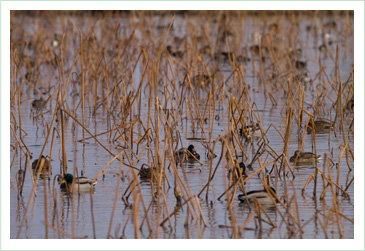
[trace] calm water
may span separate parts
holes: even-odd
[[[207,227],[203,225],[195,214],[189,216],[188,227],[183,228],[188,211],[186,204],[160,228],[156,226],[177,208],[174,194],[174,174],[172,168],[166,170],[167,181],[163,187],[166,197],[152,204],[151,183],[145,182],[140,185],[141,192],[146,209],[151,204],[148,214],[153,233],[149,232],[142,204],[139,200],[139,218],[136,222],[133,207],[125,206],[121,198],[133,178],[131,171],[125,165],[110,233],[112,238],[135,238],[135,222],[141,226],[139,238],[274,238],[340,238],[336,216],[333,209],[331,188],[322,201],[319,197],[322,191],[322,178],[318,176],[317,196],[313,198],[313,181],[309,184],[305,192],[301,192],[308,179],[315,171],[314,165],[296,166],[294,179],[292,175],[277,177],[272,172],[271,177],[279,197],[283,197],[286,190],[290,200],[296,195],[299,216],[292,201],[285,202],[301,225],[303,232],[299,232],[297,227],[290,228],[284,221],[277,209],[267,209],[268,215],[275,225],[276,229],[265,223],[260,226],[257,219],[252,218],[237,237],[231,227],[233,221],[240,229],[253,211],[246,205],[240,204],[237,195],[241,193],[238,188],[230,210],[225,195],[218,199],[228,187],[226,161],[223,157],[211,184],[207,201],[205,189],[199,200]],[[73,230],[77,238],[107,238],[118,182],[119,162],[115,161],[107,167],[105,178],[99,177],[95,192],[91,195],[87,193],[69,196],[61,192],[58,183],[54,178],[60,171],[62,151],[60,147],[60,138],[56,137],[53,146],[52,176],[50,180],[40,179],[36,188],[37,196],[33,199],[19,238],[45,238],[45,202],[48,210],[48,238],[69,238]],[[294,28],[297,47],[302,49],[301,59],[307,62],[308,73],[313,82],[305,84],[304,109],[313,114],[311,106],[316,99],[322,98],[321,91],[327,95],[323,100],[325,109],[317,112],[323,117],[334,120],[335,110],[330,107],[337,97],[334,56],[319,54],[321,36],[334,40],[329,49],[332,54],[339,45],[340,73],[344,83],[349,78],[353,64],[353,34],[343,34],[348,20],[342,17],[317,19],[318,35],[317,39],[307,29],[312,19],[297,16],[298,25],[293,27],[283,15],[279,21],[280,26],[288,31],[277,35],[284,43],[288,38],[289,30]],[[272,160],[272,151],[282,154],[284,147],[284,141],[273,125],[284,135],[285,129],[287,98],[281,85],[287,84],[278,78],[275,89],[267,82],[266,87],[276,100],[276,107],[264,94],[264,85],[257,74],[261,68],[248,48],[252,45],[252,38],[257,30],[264,35],[264,21],[259,18],[246,17],[232,23],[232,30],[242,37],[233,37],[232,47],[253,59],[242,67],[248,87],[249,102],[260,117],[264,131],[272,125],[267,135],[267,142],[272,149],[267,148],[261,159],[262,165]],[[93,178],[113,157],[93,139],[87,139],[85,145],[77,141],[82,139],[82,128],[70,119],[65,120],[65,136],[68,172],[72,173],[76,167],[88,177]],[[201,131],[188,113],[180,114],[187,108],[184,101],[183,108],[174,110],[177,117],[183,116],[174,128],[180,132],[183,146],[194,145],[201,158],[202,166],[198,163],[187,163],[178,168],[179,175],[192,194],[197,195],[208,181],[210,161],[206,156],[207,152],[199,140],[190,140],[201,136]],[[45,126],[51,122],[56,102],[56,93],[47,105],[43,116],[35,119],[36,112],[30,109],[32,100],[40,97],[26,84],[22,88],[21,103],[22,128],[27,134],[22,136],[34,159],[38,157],[45,142]],[[73,23],[86,34],[90,31],[91,19],[77,17],[61,18],[53,24],[40,18],[35,19],[14,16],[12,22],[21,24],[14,26],[12,38],[19,36],[24,28],[36,33],[42,26],[48,46],[53,50],[50,44],[54,31],[60,33],[64,30],[71,29]],[[11,238],[16,238],[25,213],[32,188],[31,176],[27,173],[22,196],[17,197],[16,173],[25,166],[25,157],[18,150],[11,169],[10,184]],[[234,96],[238,100],[244,86],[237,84],[238,75],[233,75],[219,92],[224,93],[226,97],[209,110],[217,114],[214,123],[212,141],[229,130],[229,98]],[[111,116],[98,97],[96,116],[93,115],[93,96],[87,89],[85,126],[95,135],[113,128]],[[323,156],[327,153],[335,165],[340,161],[340,154],[343,147],[343,136],[337,123],[334,133],[315,135],[317,154]],[[171,109],[178,99],[164,99],[162,93],[168,91],[175,93],[168,81],[174,76],[176,83],[182,82],[186,71],[182,62],[174,60],[159,84],[159,96],[162,106]],[[200,34],[199,26],[211,22],[209,37],[215,40],[214,20],[202,20],[196,16],[188,20],[177,15],[171,35],[184,38],[187,29],[193,29],[196,34]],[[130,34],[133,21],[122,18],[101,19],[95,26],[94,31],[97,40],[106,43],[107,50],[114,48],[113,42],[107,44],[105,27],[113,28],[114,22],[121,25],[119,35]],[[42,65],[38,86],[46,86],[49,91],[40,88],[46,98],[57,90],[59,74],[56,68]],[[76,107],[76,118],[82,119],[80,100],[81,92],[80,81],[76,78],[75,82],[69,85],[67,90],[70,112]],[[350,219],[354,220],[354,185],[353,181],[348,188],[349,198],[338,195],[339,212]],[[293,107],[294,111],[288,151],[289,158],[298,148],[298,104],[297,99]],[[125,82],[135,83],[127,85],[127,90],[137,89],[145,66],[141,61],[132,75],[129,71],[122,74]],[[114,133],[98,136],[99,141],[116,155],[122,150],[123,141],[119,139],[113,141]],[[147,126],[149,90],[148,82],[144,80],[141,97],[141,120]],[[348,169],[345,154],[341,160],[339,185],[344,189],[355,174]],[[342,217],[340,222],[344,238],[354,238],[354,224]],[[140,45],[153,47],[152,40],[144,40],[140,24],[136,30],[136,39],[132,47],[136,49]],[[247,191],[263,189],[262,176],[254,175],[246,184]],[[243,147],[250,163],[261,143],[257,139]],[[65,55],[65,75],[69,72],[76,53],[75,49],[67,48]],[[140,161],[134,165],[139,168],[150,160],[147,153],[145,141],[139,147]],[[221,62],[218,75],[226,80],[233,70],[231,64]],[[204,113],[206,92],[202,90],[197,94],[200,112]],[[319,55],[326,72],[326,79],[314,79],[319,71],[318,60]],[[304,151],[313,151],[311,135],[304,134]],[[349,133],[354,114],[347,112],[345,116],[345,132]],[[150,18],[151,25],[167,24],[170,18]],[[350,148],[354,150],[354,133],[346,137]],[[324,24],[336,20],[337,29],[323,28]],[[106,55],[105,67],[113,67],[113,59]],[[43,154],[50,155],[51,136]],[[288,221],[286,209],[278,203],[280,211]],[[160,120],[160,140],[166,138]],[[271,69],[270,59],[264,62],[265,71]],[[136,126],[133,130],[141,135],[145,134],[141,127]],[[52,195],[54,181],[56,190],[57,206]],[[336,180],[337,168],[332,166],[332,179]],[[133,164],[137,158],[127,149],[128,154]],[[203,69],[202,65],[192,59],[191,65]],[[217,143],[215,152],[218,156],[221,151],[221,144]],[[322,171],[324,163],[323,157],[317,164]],[[60,119],[54,125],[61,134]],[[354,169],[353,158],[349,154],[349,165]],[[260,166],[258,160],[252,164],[256,171]],[[114,115],[121,122],[120,108]],[[24,67],[19,69],[19,76],[27,72]],[[159,30],[153,29],[157,44]],[[160,151],[162,155],[165,143],[160,141]],[[16,140],[12,134],[10,143],[15,146]],[[219,158],[214,158],[212,168],[217,165]],[[92,216],[97,227],[93,232]],[[166,44],[174,43],[170,35]],[[80,67],[72,70],[80,75]],[[10,159],[14,158],[14,151],[12,147]],[[271,19],[266,22],[270,25],[276,19]],[[74,32],[74,39],[78,40],[78,33]],[[137,147],[135,143],[132,150],[137,153]],[[65,232],[57,232],[57,225]],[[180,95],[182,86],[177,84],[180,89],[176,91]],[[10,112],[17,114],[13,105]],[[34,39],[33,35],[26,33],[28,37]],[[155,146],[151,141],[153,155]],[[47,194],[47,203],[44,196],[45,189]],[[90,76],[85,81],[94,81]],[[133,194],[128,201],[133,203]],[[92,69],[85,74],[91,76]],[[353,29],[353,19],[349,24]],[[30,58],[35,57],[30,50]],[[309,117],[304,114],[304,122]],[[210,126],[205,125],[206,133]],[[273,168],[271,163],[266,170]],[[347,86],[353,84],[352,78]],[[152,121],[154,126],[154,108]],[[204,61],[209,64],[207,56]],[[137,60],[131,57],[132,63]]]

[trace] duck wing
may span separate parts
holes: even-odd
[[[86,184],[90,184],[94,185],[98,182],[97,181],[93,182],[93,180],[89,179],[86,177],[80,177],[75,179],[75,184],[81,184],[79,185]]]

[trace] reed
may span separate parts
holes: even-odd
[[[82,238],[78,232],[80,202],[90,199],[90,236],[96,239],[99,227],[106,238],[206,238],[215,234],[215,217],[223,215],[224,224],[219,225],[230,238],[244,238],[248,230],[255,230],[254,236],[262,238],[302,238],[313,237],[308,229],[314,225],[316,233],[325,238],[347,238],[346,228],[355,222],[344,208],[339,196],[353,201],[354,123],[353,102],[354,90],[354,67],[346,66],[351,50],[353,12],[337,12],[330,18],[337,21],[325,23],[324,11],[280,11],[254,13],[247,11],[114,11],[57,11],[11,12],[11,88],[10,93],[11,125],[11,181],[15,183],[19,204],[26,189],[30,195],[18,226],[17,238],[23,237],[31,206],[44,201],[44,215],[39,216],[45,227],[45,238]],[[80,194],[62,194],[57,192],[56,178],[69,172],[79,176],[78,165],[83,176],[86,171],[101,183],[102,189],[89,192],[90,198]],[[242,207],[238,203],[237,195],[241,189],[244,195],[257,186],[270,187],[270,179],[278,193],[269,195],[275,205],[270,210],[256,200]],[[37,186],[40,173],[31,169],[31,152],[47,156],[52,164],[44,181],[44,196],[37,196]],[[325,154],[324,161],[315,161],[308,167],[289,162],[291,150]],[[101,194],[106,189],[111,192],[113,202],[109,218],[101,219],[99,215]],[[176,151],[193,143],[201,156],[185,162],[176,162]],[[308,130],[309,125],[320,119],[333,122],[334,127],[320,137],[317,130]],[[236,179],[227,176],[227,171],[232,169],[237,161],[246,163],[247,175]],[[313,216],[307,218],[299,193],[305,201],[307,189],[313,190]],[[36,97],[44,100],[44,106],[30,111],[24,108]],[[38,29],[31,35],[24,27],[31,18],[37,21]],[[59,213],[61,206],[59,200],[70,204],[71,214]],[[151,174],[146,181],[138,177],[138,172],[148,167]],[[257,136],[251,135],[250,128],[258,123]],[[53,179],[53,188],[48,190],[54,170],[59,168]],[[118,180],[110,185],[105,175]],[[38,165],[42,170],[44,165],[40,157]],[[124,209],[119,208],[120,198],[125,205]],[[29,114],[32,124],[25,118]],[[344,168],[344,155],[348,168]],[[73,160],[73,168],[67,165]]]

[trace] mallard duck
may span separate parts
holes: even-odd
[[[46,102],[41,98],[39,99],[34,99],[36,100],[32,101],[31,106],[33,109],[40,110],[44,107]]]
[[[296,62],[295,60],[295,65],[296,69],[301,70],[305,68],[306,68],[307,64],[306,62],[297,60]]]
[[[181,148],[177,153],[176,151],[176,156],[177,160],[183,161],[190,160],[200,159],[200,156],[196,151],[193,145],[188,145],[190,146],[186,149],[187,148]]]
[[[199,50],[200,54],[210,55],[211,53],[211,47],[208,45],[207,45],[203,47]]]
[[[298,164],[305,164],[305,163],[309,164],[314,162],[319,159],[321,155],[317,155],[317,157],[314,153],[308,152],[301,152],[298,150],[296,151],[295,151],[294,155],[290,158],[290,162],[294,162]]]
[[[251,59],[250,58],[245,56],[240,55],[236,57],[237,62],[242,63],[246,63],[251,61]]]
[[[40,169],[40,166],[42,162],[43,159],[44,161],[44,162],[42,170],[48,170],[50,165],[48,159],[42,155],[40,159],[35,159],[37,160],[33,161],[32,165],[32,169]],[[37,166],[38,164],[38,168]]]
[[[313,123],[311,119],[308,124],[307,130],[309,134],[310,133],[311,133],[314,127],[316,133],[325,133],[330,131],[333,127],[332,123],[322,120],[320,120],[314,121],[314,126],[313,128]]]
[[[53,47],[57,47],[60,43],[62,40],[62,35],[58,34],[55,33],[54,36],[54,40],[53,38],[52,45]]]
[[[61,189],[66,189],[64,190],[71,189],[71,185],[73,184],[72,191],[75,192],[89,191],[92,188],[90,187],[94,187],[97,182],[98,181],[94,181],[85,177],[82,177],[74,178],[72,174],[69,173],[68,172],[60,182]]]
[[[262,53],[266,53],[267,52],[267,48],[259,45],[254,45],[249,48],[254,54],[259,55],[259,54],[260,48]]]
[[[246,202],[248,201],[252,203],[255,197],[262,205],[270,205],[276,203],[278,203],[278,201],[274,195],[276,194],[276,190],[274,188],[270,187],[270,193],[272,194],[273,200],[266,189],[262,190],[255,190],[248,192],[245,196],[245,194],[238,195],[238,199],[242,202]]]
[[[184,52],[182,51],[174,50],[171,45],[168,45],[166,48],[169,54],[173,57],[182,59],[184,54]]]
[[[239,179],[241,175],[243,178],[247,177],[246,172],[246,167],[244,163],[242,162],[238,163],[237,159],[236,161],[235,159],[235,166],[233,168],[233,180],[235,181]],[[231,177],[232,169],[229,169],[227,176],[229,178]]]
[[[150,167],[148,165],[144,164],[143,164],[140,169],[138,175],[139,173],[140,180],[150,180],[152,176],[152,172]],[[157,170],[155,169],[152,171],[156,172],[154,174],[156,175]],[[143,167],[146,166],[148,167]]]
[[[208,75],[199,74],[195,76],[191,79],[192,86],[193,85],[197,87],[201,87],[203,88],[208,86],[210,82],[210,76]]]
[[[248,125],[243,128],[240,128],[239,131],[240,135],[248,137],[262,137],[262,133],[260,127],[261,126],[257,123],[253,123],[249,125]]]
[[[298,48],[296,49],[292,49],[294,48],[289,47],[288,52],[288,56],[291,58],[300,58],[302,55],[302,49]],[[297,66],[297,62],[301,62],[299,61],[296,62],[296,68]]]

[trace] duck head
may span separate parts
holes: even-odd
[[[66,183],[64,182],[71,183],[73,182],[73,175],[69,173],[67,173],[64,177],[64,179],[59,183],[61,184]]]
[[[295,157],[299,155],[300,153],[299,149],[298,151],[297,149],[294,153],[294,155]]]
[[[240,173],[244,175],[245,175],[246,167],[244,163],[242,162],[240,162],[239,165]]]
[[[196,152],[196,151],[193,145],[189,145],[188,150],[190,152],[193,154],[197,153]]]

